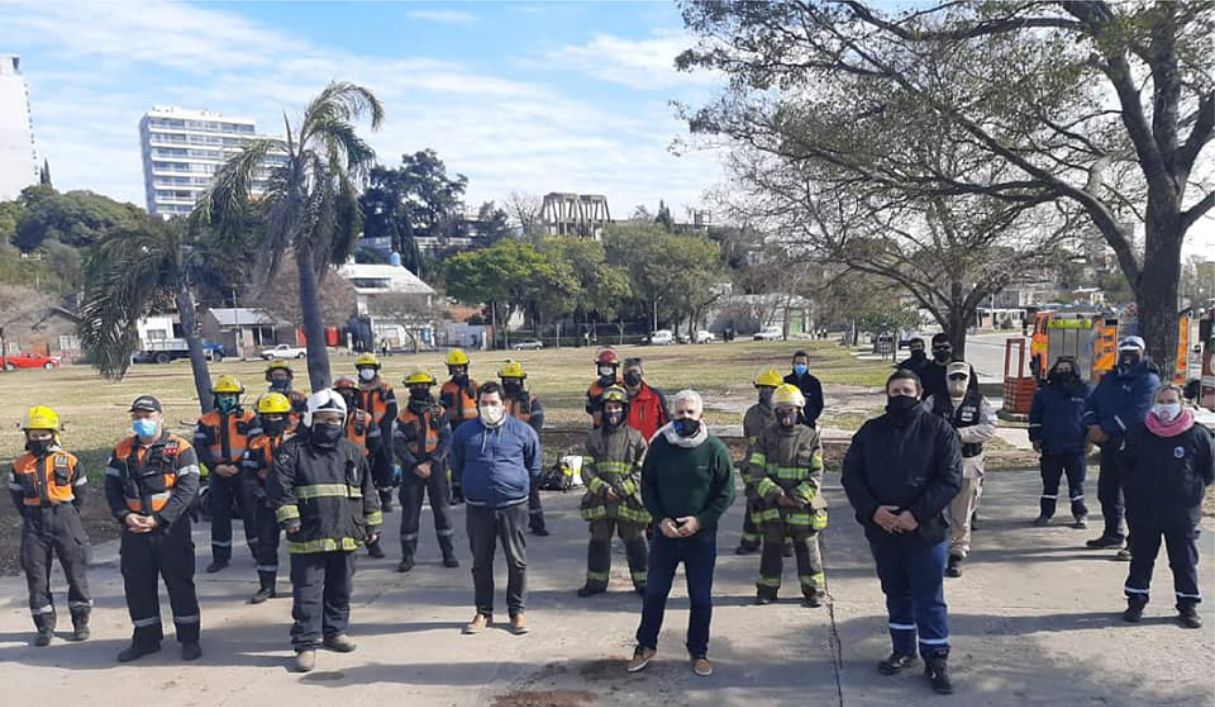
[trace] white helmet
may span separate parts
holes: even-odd
[[[308,397],[306,404],[306,411],[303,417],[303,426],[311,427],[314,413],[320,411],[336,411],[341,412],[344,419],[347,414],[346,404],[341,394],[336,391],[327,388],[313,394]]]

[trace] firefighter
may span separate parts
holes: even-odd
[[[308,673],[315,667],[315,650],[321,645],[343,654],[355,650],[356,646],[347,636],[355,552],[361,543],[377,541],[382,518],[378,497],[367,458],[359,447],[345,438],[347,412],[343,398],[335,391],[325,389],[309,397],[301,432],[283,444],[267,482],[268,500],[287,538],[293,587],[292,642],[296,652],[295,670]]]
[[[618,356],[612,348],[608,347],[601,350],[596,355],[595,361],[598,378],[588,388],[586,395],[587,399],[585,409],[592,419],[593,428],[599,428],[602,419],[601,398],[604,391],[610,386],[622,386],[623,382],[617,375],[620,363]]]
[[[748,555],[760,551],[761,537],[753,513],[758,511],[752,480],[752,475],[748,463],[760,433],[775,420],[772,404],[773,393],[783,382],[780,373],[773,369],[762,373],[754,380],[754,387],[758,391],[759,401],[745,412],[743,423],[743,430],[746,445],[743,458],[738,467],[743,480],[747,499],[747,508],[744,512],[743,529],[739,546],[734,553],[738,555]]]
[[[69,586],[68,605],[74,628],[73,640],[82,641],[89,637],[89,617],[92,604],[87,579],[87,538],[78,511],[83,502],[87,478],[76,457],[61,447],[59,438],[60,422],[57,413],[49,407],[35,406],[28,410],[22,426],[25,437],[25,452],[12,463],[9,475],[9,488],[18,513],[22,519],[21,563],[27,579],[30,609],[37,634],[34,645],[45,646],[50,643],[56,623],[56,614],[50,587],[52,556],[56,554]]]
[[[445,567],[455,568],[460,565],[454,554],[452,525],[449,502],[451,490],[446,460],[450,449],[451,428],[443,407],[435,401],[430,389],[438,382],[429,372],[418,367],[402,380],[409,390],[409,401],[398,417],[393,444],[403,473],[400,491],[402,514],[400,529],[402,559],[396,571],[409,572],[414,566],[419,537],[423,500],[428,497],[434,517],[435,531]]]
[[[817,536],[827,525],[826,503],[820,491],[823,472],[822,448],[818,432],[807,425],[797,423],[807,401],[796,385],[785,383],[774,390],[772,403],[776,422],[761,431],[748,462],[760,511],[758,521],[763,539],[756,603],[763,605],[776,601],[782,577],[782,546],[786,537],[792,538],[799,580],[806,605],[812,608],[820,607],[825,593],[825,576]]]
[[[462,423],[478,418],[477,401],[478,383],[469,377],[470,358],[463,350],[456,348],[450,351],[446,359],[446,364],[451,379],[444,382],[440,389],[439,401],[446,411],[453,434]],[[462,503],[464,499],[462,484],[458,478],[452,477],[451,482],[451,503],[456,504]]]
[[[379,431],[378,435],[367,438],[367,455],[383,512],[392,512],[392,490],[396,482],[391,450],[392,428],[398,413],[398,407],[393,388],[380,377],[381,363],[374,353],[362,353],[356,358],[355,365],[359,378],[358,407],[371,414],[373,424]],[[368,555],[379,560],[385,556],[377,540],[367,543]]]
[[[251,439],[243,460],[241,477],[248,488],[247,494],[254,502],[253,514],[258,542],[256,546],[259,589],[249,600],[249,604],[259,604],[275,597],[280,533],[274,511],[269,505],[266,489],[267,479],[279,451],[291,433],[293,406],[289,398],[280,393],[272,392],[260,396],[256,405],[260,433]]]
[[[251,552],[255,559],[257,538],[252,499],[247,494],[249,487],[240,479],[241,466],[250,438],[256,432],[254,412],[242,409],[241,397],[246,388],[232,375],[220,375],[211,391],[214,397],[214,409],[199,418],[194,436],[194,446],[201,461],[208,469],[208,501],[211,529],[212,561],[206,568],[207,573],[219,572],[228,566],[232,552],[232,519],[234,504],[243,523],[245,536]]]
[[[287,397],[292,407],[290,418],[290,428],[293,432],[297,426],[306,408],[307,393],[293,388],[294,373],[290,365],[283,361],[276,360],[270,363],[265,371],[265,379],[269,384],[269,392],[277,392]]]
[[[591,539],[589,543],[586,584],[576,592],[582,598],[606,592],[610,571],[611,551],[610,544],[614,531],[625,544],[627,559],[635,590],[644,596],[649,552],[642,532],[651,520],[641,499],[640,470],[646,451],[646,442],[638,431],[626,424],[628,403],[627,391],[618,386],[610,386],[601,395],[602,424],[588,433],[582,465],[581,477],[587,491],[581,502],[581,516],[590,523]]]
[[[502,384],[505,398],[504,402],[507,413],[530,425],[539,437],[543,426],[544,414],[539,398],[524,387],[527,375],[521,363],[514,361],[507,361],[497,372]],[[532,477],[528,500],[529,516],[529,529],[534,535],[545,537],[550,534],[546,527],[539,491],[541,479]]]
[[[623,369],[622,380],[630,401],[626,422],[639,431],[644,439],[648,442],[660,428],[670,422],[672,418],[664,395],[661,390],[650,386],[644,379],[643,361],[635,356],[625,360]]]
[[[378,445],[381,432],[381,428],[374,424],[372,414],[358,407],[358,382],[353,376],[341,376],[333,383],[333,389],[341,395],[347,407],[348,415],[346,426],[346,433],[347,439],[359,446],[366,453],[369,447]]]
[[[934,395],[927,403],[932,412],[949,421],[957,432],[961,446],[963,478],[961,488],[947,509],[950,529],[950,539],[945,576],[961,577],[961,564],[969,553],[973,517],[977,512],[981,496],[984,473],[984,457],[983,444],[995,437],[997,418],[993,409],[981,394],[970,386],[971,365],[963,361],[949,363],[947,370],[947,392]]]
[[[106,468],[106,496],[111,512],[122,527],[120,542],[120,566],[124,581],[124,593],[134,628],[132,644],[118,655],[118,662],[128,662],[159,650],[163,636],[157,581],[158,573],[167,588],[182,659],[188,661],[200,658],[200,613],[194,583],[195,556],[188,510],[199,490],[199,464],[195,450],[188,440],[165,430],[161,404],[154,396],[140,395],[130,406],[133,434],[116,444]]]

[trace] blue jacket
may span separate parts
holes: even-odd
[[[449,458],[454,478],[461,482],[466,501],[469,505],[503,508],[527,501],[532,477],[540,477],[542,461],[539,439],[534,430],[527,424],[507,414],[502,425],[496,428],[488,428],[479,418],[457,428],[453,436]]]
[[[1103,377],[1090,397],[1083,420],[1085,426],[1099,425],[1103,431],[1119,442],[1126,436],[1127,430],[1144,422],[1147,413],[1151,407],[1153,395],[1161,383],[1155,366],[1148,361],[1140,361],[1125,372],[1115,369]]]
[[[1040,442],[1043,454],[1070,454],[1081,453],[1085,450],[1087,429],[1084,424],[1084,416],[1091,394],[1088,384],[1079,380],[1074,386],[1067,386],[1057,383],[1047,383],[1037,391],[1032,404],[1029,420],[1029,438],[1031,442]]]

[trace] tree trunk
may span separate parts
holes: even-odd
[[[318,297],[316,274],[314,269],[312,248],[305,243],[295,252],[299,282],[300,311],[302,315],[304,332],[306,339],[307,365],[311,390],[315,392],[329,388],[331,384],[330,364]]]
[[[492,338],[489,349],[492,350],[497,348],[498,331],[497,318],[497,309],[496,302],[490,302],[491,318],[491,332]]]
[[[210,374],[202,347],[202,342],[198,332],[196,312],[188,282],[183,278],[178,281],[175,295],[180,321],[189,350],[189,355],[196,391],[202,413],[212,410],[213,404],[211,390],[212,386]]]
[[[1184,234],[1177,225],[1176,218],[1161,217],[1148,214],[1144,261],[1139,282],[1133,284],[1136,295],[1140,335],[1144,338],[1147,348],[1146,355],[1151,357],[1159,369],[1162,383],[1171,381],[1176,371],[1177,350],[1179,343],[1178,308],[1178,291],[1181,274],[1181,248]]]

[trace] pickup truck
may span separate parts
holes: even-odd
[[[162,364],[189,357],[188,342],[184,339],[155,339],[142,342],[140,351],[134,354],[131,360],[135,363],[155,363]],[[225,355],[222,345],[204,341],[202,345],[204,355],[209,361],[221,362]]]
[[[260,358],[267,361],[276,360],[301,359],[306,356],[306,349],[299,347],[294,347],[287,344],[280,344],[272,348],[264,350],[259,353]]]

